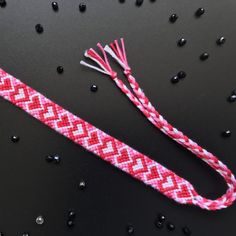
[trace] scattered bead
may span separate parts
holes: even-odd
[[[0,236],[4,236],[4,233],[2,232],[0,232]]]
[[[79,7],[80,12],[85,12],[86,10],[86,4],[85,3],[81,3],[80,2]]]
[[[169,17],[169,21],[172,23],[176,22],[178,18],[177,14],[173,14]]]
[[[167,222],[167,228],[170,232],[171,231],[175,230],[175,225],[174,224],[169,222],[168,224]]]
[[[159,222],[164,222],[166,218],[163,214],[159,214],[158,217]]]
[[[171,78],[171,82],[174,83],[174,84],[179,82],[179,77],[177,76],[175,76]]]
[[[136,0],[136,6],[141,6],[143,4],[143,0]]]
[[[90,89],[91,89],[92,92],[97,92],[98,88],[98,86],[96,85],[92,85]]]
[[[186,77],[186,75],[187,77],[186,72],[182,71],[179,71],[177,75],[179,79],[182,79]]]
[[[74,226],[74,222],[72,220],[68,220],[67,222],[67,226],[70,228],[72,228]]]
[[[36,224],[40,225],[44,224],[44,220],[43,216],[38,216],[36,219]]]
[[[6,4],[6,0],[0,0],[0,7],[4,8],[5,6],[6,8],[7,2]]]
[[[57,72],[60,74],[62,74],[64,72],[64,68],[62,66],[58,66],[57,68]]]
[[[206,52],[202,53],[200,56],[200,60],[204,61],[208,59],[209,58],[209,54]]]
[[[61,159],[59,155],[54,155],[53,159],[56,164],[60,163]]]
[[[195,13],[196,17],[200,17],[201,16],[205,13],[205,9],[203,8],[198,8],[196,12]]]
[[[37,24],[35,27],[36,32],[39,34],[43,33],[44,30],[42,25],[41,24]]]
[[[70,211],[68,214],[68,219],[70,220],[74,220],[76,216],[76,213],[74,211]]]
[[[222,36],[223,37],[218,38],[216,42],[217,44],[217,45],[221,46],[222,45],[226,42],[226,38]]]
[[[58,11],[59,7],[57,2],[52,2],[52,7],[54,11]]]
[[[79,189],[84,190],[86,187],[86,185],[85,181],[81,180],[83,181],[80,181],[79,185]]]
[[[120,3],[125,3],[125,0],[119,0]]]
[[[61,159],[59,155],[47,155],[45,159],[48,163],[55,162],[53,163],[59,164],[61,160]]]
[[[178,46],[180,47],[184,46],[187,42],[187,40],[183,38],[182,38],[178,40]]]
[[[159,229],[163,228],[164,224],[163,225],[164,222],[157,220],[155,222],[155,226]]]
[[[230,137],[231,135],[231,131],[229,130],[225,130],[227,131],[222,132],[222,136],[225,137]]]
[[[236,100],[236,95],[234,94],[232,94],[232,95],[228,97],[228,101],[231,102],[235,102]]]
[[[15,143],[19,141],[20,139],[20,137],[15,135],[14,134],[11,138],[11,141]]]
[[[232,92],[232,95],[236,95],[236,90],[235,88]]]
[[[192,232],[191,231],[189,228],[185,226],[185,227],[182,228],[183,233],[188,236],[190,236]]]
[[[28,233],[23,233],[22,236],[30,236],[30,234]]]
[[[130,235],[134,233],[134,227],[132,225],[128,225],[126,231],[127,229],[127,233]]]

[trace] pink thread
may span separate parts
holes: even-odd
[[[117,78],[114,79],[114,81],[121,90],[132,102],[147,118],[152,124],[158,128],[167,135],[180,144],[189,150],[204,161],[221,175],[225,180],[228,186],[227,192],[221,197],[215,200],[207,199],[199,195],[194,196],[191,203],[200,207],[204,209],[211,210],[218,210],[226,207],[230,205],[235,201],[236,195],[236,181],[234,176],[230,170],[220,161],[212,154],[206,150],[201,147],[196,143],[190,139],[180,131],[175,128],[164,119],[154,107],[146,96],[134,77],[132,76],[131,69],[128,63],[125,48],[124,41],[125,40],[121,39],[121,48],[117,40],[110,44],[110,48],[107,44],[104,49],[104,50],[112,56],[123,68],[125,74],[134,93],[134,95],[121,80]],[[179,202],[178,196],[174,196],[173,199]]]
[[[118,140],[102,131],[80,118],[71,113],[45,97],[41,94],[4,71],[0,68],[0,96],[9,101],[43,123],[69,139],[80,145],[89,151],[137,179],[159,191],[168,197],[182,204],[193,204],[195,198],[197,194],[191,184],[163,166]]]

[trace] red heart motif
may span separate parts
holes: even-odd
[[[37,95],[32,98],[31,99],[31,100],[28,104],[29,111],[30,110],[40,109],[41,107],[40,101],[38,96]]]
[[[72,139],[74,139],[83,138],[88,136],[88,133],[86,125],[82,122],[77,120],[72,123],[73,127],[71,129],[70,127],[69,134]]]
[[[181,190],[177,192],[178,199],[179,198],[191,198],[192,196],[188,189],[188,187],[184,184],[180,185],[179,185]]]
[[[172,172],[169,172],[162,174],[163,179],[160,182],[161,187],[161,191],[166,192],[176,189],[178,189],[178,187],[174,174]]]
[[[57,123],[58,128],[65,127],[67,127],[71,125],[69,121],[69,119],[67,115],[63,115],[58,119],[60,119]]]
[[[15,91],[10,94],[11,100],[15,103],[24,102],[29,100],[29,95],[26,87],[22,85],[18,85],[15,87]]]
[[[46,122],[52,120],[56,120],[58,119],[58,115],[57,111],[55,107],[55,104],[47,103],[43,105],[43,107],[44,109],[40,111],[40,117],[43,122]]]
[[[130,159],[130,158],[128,154],[127,149],[123,149],[120,153],[121,153],[121,155],[117,157],[117,163],[122,164],[120,163],[125,163],[131,160]]]
[[[118,152],[117,147],[116,147],[114,139],[110,138],[106,138],[102,140],[102,144],[103,143],[100,147],[99,145],[99,152],[101,156],[106,157],[112,156],[117,154]]]
[[[97,132],[95,131],[92,133],[90,133],[90,138],[88,140],[88,145],[90,146],[95,145],[99,143],[99,138],[98,140]]]
[[[160,176],[157,170],[157,168],[158,167],[154,166],[149,169],[149,173],[146,175],[147,179],[148,180],[152,180],[161,178],[160,177]]]
[[[129,168],[130,173],[133,173],[131,174],[136,175],[147,171],[147,165],[143,157],[144,156],[134,156],[136,157],[132,157],[132,163],[130,163],[128,168]]]
[[[8,78],[4,79],[0,78],[0,90],[10,90],[12,87],[11,80]]]

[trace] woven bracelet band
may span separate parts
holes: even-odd
[[[0,96],[9,101],[43,123],[59,133],[83,147],[97,156],[157,190],[166,196],[182,204],[192,204],[208,210],[218,210],[229,206],[235,201],[236,193],[235,195],[236,184],[235,177],[227,167],[214,156],[194,143],[180,132],[169,124],[164,119],[155,109],[148,100],[131,74],[131,69],[130,71],[121,60],[121,65],[125,66],[124,70],[127,77],[134,92],[134,95],[117,77],[117,73],[112,70],[110,66],[104,48],[99,46],[103,53],[104,59],[93,50],[86,51],[85,55],[100,65],[100,68],[81,62],[83,64],[109,75],[119,87],[151,122],[162,131],[175,140],[194,153],[222,175],[228,186],[227,192],[221,197],[215,200],[209,200],[199,195],[188,181],[180,177],[155,161],[137,151],[120,141],[109,135],[58,105],[30,87],[26,85],[19,80],[0,69]],[[124,46],[122,41],[123,49],[115,47],[112,56],[120,60],[117,56],[121,52],[123,60],[127,60],[125,53]],[[106,50],[111,50],[107,46]]]

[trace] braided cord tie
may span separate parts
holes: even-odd
[[[209,165],[212,168],[216,171],[223,177],[227,184],[228,188],[227,192],[219,198],[214,200],[207,199],[201,196],[194,190],[194,194],[192,194],[192,198],[187,200],[172,193],[176,190],[167,191],[154,187],[162,193],[180,203],[196,205],[204,209],[211,210],[217,210],[228,207],[235,201],[236,195],[236,181],[234,176],[227,166],[220,161],[216,156],[206,150],[190,139],[180,131],[175,128],[165,120],[163,116],[159,114],[159,113],[151,103],[142,90],[136,80],[132,75],[131,69],[128,63],[123,39],[121,39],[121,47],[117,40],[103,48],[100,43],[97,45],[103,54],[104,60],[97,53],[95,58],[94,55],[94,49],[89,49],[84,55],[99,65],[99,67],[95,67],[82,61],[80,63],[84,65],[108,75],[109,75],[120,89],[130,100],[146,117],[150,122],[168,136],[186,148]],[[107,58],[106,52],[119,63],[124,70],[124,74],[125,74],[131,87],[133,92],[131,92],[125,84],[117,77],[117,73],[111,69],[110,65]],[[185,189],[191,192],[194,188],[191,184]],[[147,184],[147,181],[142,181]]]

